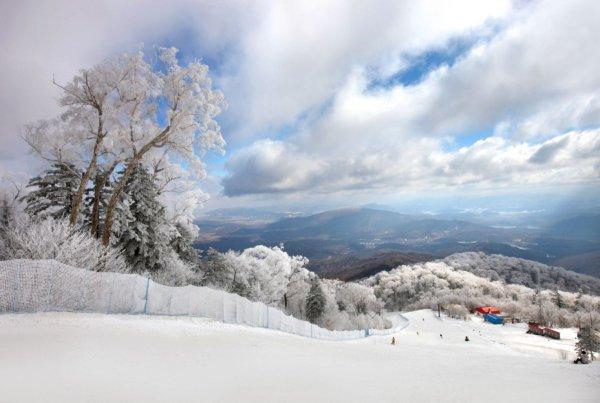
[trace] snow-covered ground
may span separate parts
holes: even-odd
[[[575,365],[561,357],[559,350],[571,352],[574,342],[572,333],[565,340],[555,341],[524,333],[524,325],[493,326],[476,319],[466,322],[445,318],[438,320],[430,310],[407,313],[411,325],[395,335],[396,346],[390,345],[391,336],[376,336],[361,340],[337,342],[310,339],[269,330],[224,324],[200,318],[61,313],[17,314],[0,315],[0,402],[177,401],[220,402],[302,402],[497,401],[563,402],[600,401],[600,364]]]

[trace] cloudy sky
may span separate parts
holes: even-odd
[[[508,192],[564,191],[599,189],[600,171],[600,1],[357,1],[145,1],[2,1],[0,20],[0,170],[26,174],[37,168],[19,137],[21,125],[58,114],[52,78],[66,82],[79,68],[90,66],[113,53],[136,49],[141,44],[179,47],[184,60],[201,59],[210,66],[216,86],[224,92],[229,106],[219,120],[228,145],[226,156],[208,156],[210,176],[202,186],[211,196],[208,207],[320,202],[343,204],[391,201],[426,193],[479,195]]]

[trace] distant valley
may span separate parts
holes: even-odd
[[[600,215],[579,216],[551,223],[546,228],[537,228],[490,225],[455,219],[446,219],[424,214],[405,214],[370,208],[346,208],[303,216],[296,213],[284,213],[278,216],[266,217],[256,213],[252,216],[219,214],[197,222],[201,229],[201,236],[194,245],[203,251],[211,247],[221,251],[242,249],[260,244],[269,246],[283,244],[288,253],[307,256],[310,260],[309,268],[323,276],[348,280],[360,278],[403,264],[407,264],[444,257],[459,252],[476,251],[528,259],[547,264],[558,265],[574,271],[600,277]]]

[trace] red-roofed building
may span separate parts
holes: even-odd
[[[482,307],[477,307],[476,310],[478,313],[485,314],[500,314],[501,312],[501,310],[499,308],[490,306],[480,306]]]

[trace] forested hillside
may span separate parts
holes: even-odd
[[[582,291],[600,295],[600,279],[566,270],[561,267],[550,266],[529,260],[493,254],[489,255],[479,252],[466,252],[449,256],[442,261],[455,269],[470,272],[480,277],[484,277],[493,281],[500,280],[508,284],[519,284],[532,288],[536,288],[538,284],[538,272],[539,274],[539,284],[542,289],[557,289],[573,292]]]

